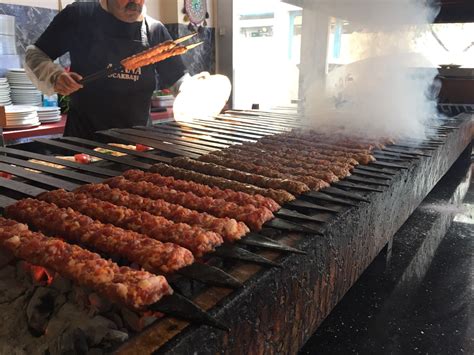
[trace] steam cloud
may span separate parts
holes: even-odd
[[[424,138],[427,122],[437,117],[435,85],[434,80],[438,72],[432,64],[420,54],[412,53],[411,45],[421,32],[429,29],[428,24],[432,23],[440,9],[428,5],[425,0],[315,0],[311,2],[315,13],[322,12],[330,16],[345,14],[352,25],[359,29],[351,35],[357,41],[351,41],[351,57],[356,59],[353,63],[333,69],[327,76],[313,73],[303,73],[305,77],[313,78],[305,93],[305,116],[316,128],[374,137],[386,136]]]

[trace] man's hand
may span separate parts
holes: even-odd
[[[79,82],[82,78],[82,76],[76,73],[72,72],[62,72],[58,77],[55,83],[54,89],[58,93],[64,96],[67,96],[77,91],[84,87]]]

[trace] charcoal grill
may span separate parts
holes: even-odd
[[[405,140],[376,152],[377,161],[355,169],[352,176],[321,191],[312,191],[283,206],[272,221],[266,223],[260,233],[251,233],[238,244],[221,246],[210,258],[220,260],[212,266],[194,265],[179,273],[185,280],[201,280],[205,285],[198,292],[179,294],[155,307],[167,315],[119,348],[118,353],[213,352],[250,352],[255,353],[296,352],[380,251],[389,243],[393,235],[471,142],[473,125],[471,116],[464,114],[452,120],[436,124],[425,141]],[[57,187],[71,190],[84,183],[99,182],[104,178],[120,175],[122,171],[131,168],[149,170],[155,162],[167,163],[175,156],[196,158],[211,151],[246,142],[253,142],[265,136],[287,131],[298,126],[299,116],[255,111],[230,111],[210,121],[196,120],[192,123],[169,122],[152,127],[138,127],[97,132],[107,140],[131,144],[140,143],[156,149],[151,152],[138,152],[80,138],[36,139],[37,146],[77,153],[84,153],[103,159],[98,165],[83,165],[58,159],[46,154],[32,153],[18,147],[0,148],[0,171],[8,172],[18,177],[15,181],[0,179],[0,204],[4,207],[25,196],[34,196]],[[62,165],[68,169],[59,169],[28,162],[24,158],[45,161]],[[128,155],[117,157],[94,151],[93,147],[102,147]],[[24,169],[40,170],[41,175]]]

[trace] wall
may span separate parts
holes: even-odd
[[[207,21],[207,26],[200,29],[198,40],[205,42],[202,46],[196,48],[182,56],[186,66],[192,75],[205,71],[212,73],[216,73],[216,32],[215,28],[216,22],[216,13],[217,0],[207,0],[208,10],[210,17]],[[184,22],[184,14],[181,12],[184,7],[184,0],[158,0],[160,5],[159,10],[159,15],[158,19],[165,24],[173,38],[177,38],[185,35],[189,33],[188,24]]]
[[[0,14],[10,15],[15,17],[16,37],[16,41],[17,53],[19,57],[19,62],[23,62],[26,47],[36,41],[36,40],[46,28],[58,12],[57,8],[45,7],[35,7],[13,4],[8,4],[3,1],[0,4]],[[8,59],[1,55],[0,68],[5,68],[12,67],[10,63],[3,61]],[[62,60],[63,65],[67,65],[69,61],[66,55]],[[37,2],[46,5],[45,1],[39,1]],[[49,1],[48,4],[51,5],[53,1]],[[14,1],[18,3],[22,1]],[[32,4],[31,0],[28,4]]]
[[[58,6],[59,2],[58,0],[34,0],[36,1],[28,0],[0,0],[0,4],[11,4],[16,5],[31,6],[34,4],[35,8],[36,7],[51,9],[58,10]],[[74,2],[74,0],[61,0],[63,7],[70,3]]]

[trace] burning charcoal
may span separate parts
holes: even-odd
[[[34,285],[39,286],[49,286],[53,281],[55,273],[50,271],[43,267],[34,265],[27,262],[22,263],[22,267],[27,275],[29,275],[29,278]]]
[[[125,308],[122,308],[121,311],[122,317],[127,326],[131,329],[138,332],[142,330],[141,318],[135,313]]]
[[[28,284],[23,282],[15,277],[15,266],[8,265],[0,269],[0,303],[9,303],[13,301],[25,293],[29,286]]]
[[[115,330],[109,330],[105,336],[104,340],[108,341],[114,344],[120,344],[128,340],[129,336],[127,333],[121,331]]]
[[[59,309],[67,302],[67,298],[65,294],[60,294],[56,297],[55,302],[54,310],[55,308],[55,310]]]
[[[14,278],[16,269],[15,268],[14,266],[8,265],[3,267],[0,270],[0,277],[1,279],[10,278]]]
[[[115,311],[111,311],[103,315],[112,321],[117,325],[117,329],[119,329],[123,328],[124,324],[122,319],[119,314]]]
[[[0,268],[10,263],[14,258],[13,254],[12,254],[9,252],[4,250],[0,250]]]
[[[58,275],[54,278],[54,279],[52,283],[51,282],[51,287],[52,287],[63,293],[65,293],[71,291],[72,285],[71,281],[65,278]]]
[[[99,326],[105,329],[110,329],[114,330],[118,329],[117,325],[114,322],[107,318],[100,315],[96,316],[91,320]]]
[[[98,294],[94,293],[90,293],[88,297],[89,299],[91,310],[98,313],[104,313],[109,311],[112,307],[112,303],[109,301],[99,296]]]
[[[50,344],[49,351],[50,355],[57,355],[72,354],[85,355],[88,351],[88,347],[87,340],[86,336],[82,330],[78,328],[68,329],[61,334],[51,346]]]
[[[89,346],[94,347],[101,347],[105,336],[109,330],[117,330],[117,325],[113,322],[105,317],[99,316],[91,317],[76,304],[72,302],[68,302],[60,308],[48,324],[47,335],[54,339],[64,332],[66,327],[70,329],[80,328],[88,342]]]
[[[13,301],[25,293],[28,288],[28,285],[26,285],[22,282],[14,278],[15,275],[14,268],[12,273],[8,278],[8,275],[0,276],[0,303],[9,303]],[[12,271],[9,267],[5,272],[8,273]],[[3,271],[7,268],[3,268],[2,271]]]
[[[26,281],[31,282],[31,275],[28,270],[28,263],[24,261],[18,261],[16,265],[16,274],[18,279],[23,281],[24,280]]]
[[[108,330],[106,328],[99,326],[95,327],[84,328],[84,332],[89,343],[93,346],[97,346],[102,343],[106,334]]]
[[[50,288],[38,287],[32,297],[26,309],[26,313],[28,321],[28,324],[33,335],[39,336],[44,334],[50,317],[54,310],[55,300],[59,293],[55,290]]]
[[[68,297],[70,301],[78,305],[82,310],[88,309],[89,305],[89,303],[88,294],[85,289],[80,287],[74,286],[71,293],[70,293]]]

